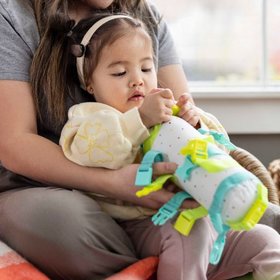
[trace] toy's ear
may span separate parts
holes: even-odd
[[[119,272],[113,275],[108,278],[105,279],[107,280],[151,280],[156,279],[155,277],[158,264],[159,260],[158,257],[157,257],[151,256],[153,257],[148,257],[137,262],[133,264]]]

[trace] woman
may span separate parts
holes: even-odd
[[[130,165],[117,171],[111,171],[100,169],[90,169],[76,165],[66,159],[57,143],[58,124],[50,126],[47,118],[41,122],[36,120],[36,112],[29,82],[29,70],[32,58],[39,41],[39,37],[33,11],[36,11],[40,31],[44,32],[44,21],[47,17],[47,12],[67,12],[67,1],[34,1],[35,8],[32,1],[0,1],[1,48],[0,115],[2,136],[0,140],[1,176],[1,190],[0,203],[1,221],[0,238],[36,265],[53,279],[88,279],[101,279],[136,261],[137,257],[131,242],[120,226],[110,217],[101,211],[93,200],[72,189],[102,193],[108,196],[112,193],[122,199],[144,206],[157,209],[172,197],[172,193],[165,190],[141,200],[136,198],[133,186],[138,165]],[[180,93],[187,91],[187,84],[181,66],[167,62],[168,66],[161,66],[159,70],[159,79],[165,81],[165,85]],[[74,20],[87,16],[97,8],[118,9],[120,7],[109,7],[113,1],[69,1],[69,13]],[[155,172],[157,175],[173,172],[177,166],[171,163],[156,164]],[[168,39],[167,44],[173,44]],[[83,95],[78,97],[84,99]]]

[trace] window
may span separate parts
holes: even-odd
[[[197,105],[203,109],[216,115],[230,134],[280,134],[280,4],[280,0],[175,0],[171,5],[169,0],[153,0],[167,22],[175,41],[177,48],[182,59],[184,68],[189,82],[190,90],[194,97]]]
[[[176,0],[172,6],[169,0],[153,0],[157,6],[167,22],[173,35],[177,48],[182,59],[184,68],[189,81],[193,84],[205,84],[214,86],[280,86],[280,0],[225,0],[221,1],[213,0]]]

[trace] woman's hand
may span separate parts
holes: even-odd
[[[192,101],[192,97],[188,94],[184,94],[179,97],[179,98],[176,105],[180,108],[178,115],[180,117],[196,128],[199,124],[200,115],[196,107]]]
[[[153,209],[158,209],[167,202],[173,197],[174,193],[175,185],[167,183],[161,190],[152,193],[144,197],[138,198],[135,193],[142,188],[134,185],[137,170],[139,166],[138,164],[132,164],[120,169],[114,171],[117,178],[118,178],[116,183],[119,187],[117,188],[117,192],[113,193],[107,193],[108,196],[131,202],[135,204]],[[154,179],[160,175],[169,174],[173,174],[177,168],[177,164],[170,162],[161,162],[153,164],[153,173]],[[192,200],[186,200],[181,207],[186,208],[194,208],[200,205],[196,201]]]
[[[157,124],[164,122],[169,121],[172,114],[172,109],[171,109],[175,102],[174,101],[173,95],[170,89],[153,89],[150,93],[146,95],[144,101],[142,105],[139,109],[139,111],[142,121],[147,128],[149,128]]]

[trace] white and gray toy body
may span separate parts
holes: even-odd
[[[230,229],[237,230],[249,230],[255,226],[267,208],[267,190],[257,177],[238,164],[235,160],[217,145],[218,143],[230,148],[234,147],[223,134],[213,131],[197,130],[181,118],[172,116],[170,121],[155,127],[150,136],[143,144],[144,157],[138,171],[135,184],[144,188],[137,192],[137,196],[141,197],[161,188],[166,180],[171,178],[183,192],[176,193],[171,200],[162,206],[152,219],[155,225],[161,225],[176,215],[180,208],[182,202],[187,198],[192,197],[203,206],[193,210],[185,210],[181,212],[174,226],[181,234],[188,235],[195,220],[208,214],[218,234],[218,238],[215,242],[210,257],[210,263],[217,264],[222,254],[226,236],[226,232]],[[178,167],[175,174],[162,176],[152,183],[152,164],[157,161],[165,161],[178,163]]]
[[[211,173],[202,167],[200,165],[192,171],[190,176],[186,179],[180,178],[179,176],[175,175],[178,180],[178,185],[189,194],[204,207],[209,210],[218,186],[226,178],[241,171],[248,174],[248,180],[240,182],[236,187],[230,189],[223,200],[222,213],[222,218],[225,224],[229,221],[235,221],[241,219],[248,210],[249,210],[256,199],[257,195],[257,189],[256,187],[259,182],[259,180],[237,163],[225,152],[219,148],[216,144],[208,143],[212,150],[213,151],[218,151],[217,155],[212,155],[211,160],[215,159],[219,161],[223,161],[232,162],[232,166],[219,171]],[[180,151],[183,147],[187,145],[190,140],[200,138],[205,140],[205,136],[198,131],[181,118],[176,117],[172,117],[169,122],[162,124],[157,136],[152,146],[152,150],[161,151],[165,161],[174,162],[180,166],[184,164],[185,157]]]

